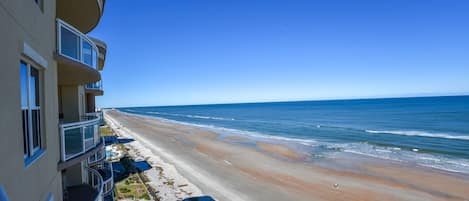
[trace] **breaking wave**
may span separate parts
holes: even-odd
[[[464,140],[469,140],[469,136],[453,135],[441,133],[431,133],[419,131],[405,131],[397,130],[393,131],[389,130],[364,130],[368,133],[377,134],[390,134],[395,135],[414,136],[424,137],[439,138],[449,139]]]
[[[219,120],[232,121],[236,120],[233,118],[229,118],[215,117],[207,116],[195,115],[177,114],[170,113],[156,112],[146,112],[150,114],[164,115],[171,116],[184,117],[191,118],[204,119]]]

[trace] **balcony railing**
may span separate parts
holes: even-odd
[[[103,148],[98,151],[94,154],[89,157],[88,159],[88,163],[91,164],[101,161],[104,161],[102,160],[106,159],[106,153],[104,145]]]
[[[103,194],[104,196],[108,195],[112,191],[114,187],[113,172],[112,164],[110,162],[106,161],[105,160],[102,164],[98,164],[96,167],[98,171],[103,179]]]
[[[104,126],[105,122],[104,119],[104,115],[103,111],[99,111],[97,112],[100,120],[100,125],[103,126]]]
[[[100,90],[102,91],[103,89],[102,80],[98,81],[94,83],[92,83],[85,85],[86,90],[87,89],[96,90]]]
[[[94,43],[85,35],[72,26],[61,20],[57,18],[57,53],[60,55],[95,69],[97,68],[98,49]]]
[[[106,201],[114,201],[114,191],[111,191],[111,192],[104,196],[103,200]]]
[[[86,174],[86,180],[82,184],[74,186],[68,187],[66,189],[66,193],[64,193],[64,200],[67,201],[79,201],[77,200],[84,201],[103,201],[103,179],[101,175],[98,171],[91,168],[85,168],[84,176]]]
[[[104,125],[104,119],[103,112],[101,111],[97,111],[99,112],[87,113],[83,116],[83,119],[89,120],[97,118],[99,118],[99,121],[100,125]]]
[[[100,117],[96,116],[90,116],[88,120],[70,123],[59,125],[60,129],[62,146],[62,161],[66,161],[84,153],[91,149],[95,147],[101,142],[100,129],[99,130],[100,122]]]
[[[90,184],[98,193],[94,201],[103,201],[103,190],[104,184],[103,179],[99,172],[98,171],[91,168],[87,168],[88,172],[88,184]]]

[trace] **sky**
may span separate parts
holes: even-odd
[[[106,1],[104,14],[98,26],[89,34],[106,42],[108,47],[105,66],[102,75],[105,95],[97,98],[98,107],[150,106],[279,101],[362,98],[469,94],[469,1],[435,0],[341,0],[225,0],[140,0],[136,1]]]

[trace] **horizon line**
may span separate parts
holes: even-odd
[[[171,107],[194,106],[218,105],[242,104],[251,104],[272,103],[295,102],[319,101],[332,101],[355,100],[362,100],[385,99],[408,98],[419,98],[442,97],[448,97],[465,96],[469,96],[469,92],[463,92],[465,93],[442,94],[427,94],[415,95],[387,96],[371,96],[340,98],[338,97],[334,98],[330,97],[311,99],[307,98],[303,99],[279,100],[256,101],[242,102],[209,103],[193,104],[185,104],[163,105],[149,105],[129,106],[107,107],[102,107],[102,109],[122,108],[137,107]]]

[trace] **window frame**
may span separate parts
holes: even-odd
[[[26,69],[26,89],[25,87],[26,93],[23,93],[23,86],[20,90],[21,100],[23,99],[23,94],[27,95],[26,96],[26,106],[23,105],[23,101],[21,101],[22,126],[23,146],[24,146],[26,143],[27,147],[23,147],[23,154],[25,165],[28,166],[31,164],[41,156],[42,156],[44,152],[43,135],[42,106],[43,101],[42,100],[42,69],[24,59],[20,59],[20,82],[22,82],[23,73],[21,68],[25,67]],[[33,122],[34,118],[33,115],[37,115],[35,121],[36,119],[36,128]],[[34,69],[38,73],[34,76],[32,73]],[[34,89],[32,89],[32,83],[34,80]],[[27,117],[26,122],[24,116],[25,112]],[[37,139],[37,143],[34,143],[35,136]],[[34,98],[32,94],[33,94],[34,92]],[[33,77],[35,78],[33,81]],[[36,111],[35,113],[32,111]]]

